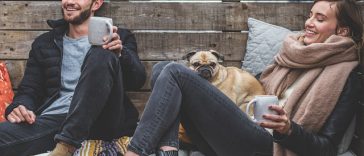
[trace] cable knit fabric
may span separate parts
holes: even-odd
[[[291,95],[284,104],[284,108],[289,118],[296,123],[302,126],[306,131],[315,132],[319,131],[334,108],[342,91],[346,81],[350,73],[358,64],[358,59],[356,46],[353,40],[347,37],[343,37],[335,35],[330,36],[324,43],[313,43],[309,45],[304,45],[301,34],[295,34],[287,37],[284,41],[282,49],[275,57],[275,63],[267,68],[262,74],[261,81],[268,94],[280,96],[284,93],[289,86],[293,84],[298,77],[302,74],[302,80],[298,82]],[[294,156],[296,154],[275,143],[274,146],[274,156]]]

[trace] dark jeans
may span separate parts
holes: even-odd
[[[54,140],[54,136],[60,129],[62,123],[66,116],[66,114],[60,114],[58,115],[51,115],[37,116],[35,122],[31,125],[25,123],[15,124],[5,121],[7,122],[0,123],[0,155],[5,156],[27,156],[40,153],[45,152],[54,148],[55,144]]]
[[[272,154],[273,140],[271,135],[266,130],[250,120],[248,116],[244,113],[226,96],[206,80],[202,78],[196,73],[182,65],[175,63],[170,63],[162,62],[153,67],[152,83],[153,89],[139,124],[131,142],[127,148],[141,155],[147,155],[153,152],[157,148],[164,145],[178,147],[178,123],[181,121],[187,133],[191,138],[193,143],[207,156],[212,156],[216,155],[223,156],[242,156]]]
[[[50,150],[55,147],[55,142],[60,140],[75,146],[80,147],[82,141],[89,139],[99,139],[108,140],[118,136],[119,132],[125,119],[125,109],[122,103],[124,94],[122,80],[122,74],[119,60],[116,55],[99,47],[93,47],[86,57],[81,69],[81,75],[75,90],[68,114],[54,115],[47,115],[37,116],[35,123],[31,125],[24,123],[18,124],[14,124],[7,122],[0,124],[0,155],[5,156],[5,155],[14,156],[24,155],[26,156],[43,152]]]

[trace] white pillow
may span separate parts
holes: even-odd
[[[283,40],[291,31],[285,28],[260,21],[252,18],[248,18],[248,25],[249,31],[245,57],[242,62],[242,68],[244,68],[250,72],[255,75],[262,72],[265,68],[265,67],[273,62],[273,58],[276,53],[280,50]]]

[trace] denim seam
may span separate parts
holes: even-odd
[[[74,139],[68,137],[61,133],[60,134],[56,134],[55,137],[56,142],[62,141],[69,144],[74,146],[78,148],[82,146],[81,145],[82,141],[74,141]],[[87,138],[83,139],[83,140],[87,140],[85,139]]]
[[[7,147],[7,146],[11,146],[24,143],[28,141],[33,141],[39,139],[44,136],[52,133],[57,131],[57,129],[55,129],[53,130],[47,131],[44,133],[39,134],[34,136],[35,137],[31,137],[23,139],[19,139],[10,143],[7,143],[2,146],[0,146],[0,148]]]
[[[130,143],[127,148],[129,150],[140,155],[141,156],[147,156],[150,155],[144,152],[145,151],[140,151],[134,146]]]
[[[160,142],[159,144],[160,148],[162,146],[170,146],[174,147],[179,148],[179,144],[177,140],[177,142],[175,141],[168,141],[164,142]]]
[[[142,149],[143,148],[136,148],[137,146],[130,145],[136,151],[138,152],[135,153],[147,153],[153,151],[155,148],[153,144],[148,144],[146,143],[150,143],[150,139],[154,139],[150,134],[149,136],[149,132],[154,131],[156,131],[154,129],[159,126],[155,126],[157,125],[162,125],[159,123],[163,122],[163,120],[160,116],[160,114],[164,114],[165,110],[165,107],[162,106],[168,103],[172,100],[166,97],[170,97],[172,93],[169,91],[171,90],[175,87],[180,87],[174,83],[175,81],[175,79],[170,79],[165,83],[168,83],[167,87],[160,97],[162,97],[160,101],[158,101],[158,106],[155,111],[156,113],[152,119],[148,127],[150,127],[151,128],[144,130],[147,132],[146,133],[142,135],[139,141],[141,141],[137,144],[142,147],[147,147],[143,149],[147,149],[148,150],[143,151],[139,151],[136,149]],[[168,127],[163,127],[163,129],[168,129]]]

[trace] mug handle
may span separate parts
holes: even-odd
[[[106,22],[107,25],[109,29],[109,35],[107,40],[106,41],[105,40],[103,44],[106,44],[107,43],[111,40],[113,32],[113,26],[110,22]]]
[[[252,116],[249,115],[251,103],[252,105],[254,103],[255,104],[257,100],[255,99],[253,99],[247,104],[246,109],[246,113],[253,121],[254,119],[254,115]]]

